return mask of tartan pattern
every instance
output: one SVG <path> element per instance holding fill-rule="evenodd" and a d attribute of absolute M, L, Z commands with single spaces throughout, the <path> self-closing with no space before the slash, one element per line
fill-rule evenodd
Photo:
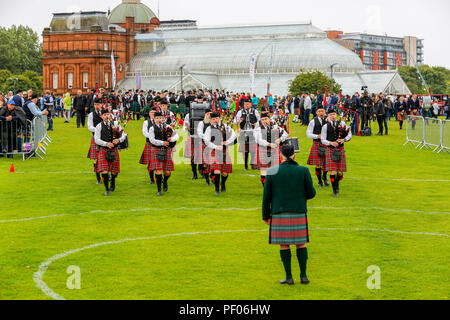
<path fill-rule="evenodd" d="M 214 173 L 214 171 L 220 171 L 223 173 L 232 173 L 232 164 L 230 156 L 227 149 L 226 154 L 226 159 L 225 163 L 222 159 L 218 159 L 218 153 L 221 157 L 222 156 L 222 152 L 216 152 L 216 150 L 212 150 L 212 151 L 207 153 L 206 155 L 206 159 L 205 163 L 208 165 L 208 169 L 210 173 Z"/>
<path fill-rule="evenodd" d="M 117 174 L 120 173 L 120 157 L 117 148 L 113 149 L 115 152 L 115 160 L 112 162 L 107 162 L 106 159 L 106 152 L 105 152 L 107 149 L 103 147 L 99 147 L 99 150 L 97 156 L 97 168 L 96 172 L 99 173 L 105 172 L 109 172 L 113 174 Z"/>
<path fill-rule="evenodd" d="M 267 148 L 265 147 L 258 146 L 256 156 L 257 156 L 257 160 L 256 169 L 258 170 L 270 168 L 276 166 L 278 166 L 282 161 L 281 152 L 279 146 L 276 151 L 272 149 L 272 152 L 269 163 L 267 160 L 269 160 L 268 156 L 267 155 Z"/>
<path fill-rule="evenodd" d="M 140 159 L 139 163 L 143 165 L 148 165 L 150 163 L 150 159 L 151 155 L 150 154 L 150 150 L 151 144 L 147 142 L 146 143 L 146 144 Z"/>
<path fill-rule="evenodd" d="M 318 152 L 318 148 L 321 142 L 314 140 L 311 148 L 310 153 L 307 164 L 313 166 L 319 166 L 322 168 L 324 168 L 325 162 L 325 158 L 327 157 L 319 157 Z"/>
<path fill-rule="evenodd" d="M 94 136 L 92 136 L 90 147 L 90 148 L 88 152 L 87 158 L 92 160 L 96 160 L 97 159 L 98 147 L 96 143 L 95 142 Z"/>
<path fill-rule="evenodd" d="M 174 171 L 173 152 L 172 148 L 167 148 L 166 151 L 166 159 L 162 164 L 157 158 L 157 154 L 159 149 L 152 146 L 150 146 L 149 150 L 149 154 L 148 171 Z"/>
<path fill-rule="evenodd" d="M 256 152 L 257 147 L 255 146 L 258 144 L 254 143 L 250 143 L 248 144 L 244 143 L 240 143 L 238 151 L 242 153 L 246 152 L 247 146 L 250 153 L 255 154 Z"/>
<path fill-rule="evenodd" d="M 332 159 L 332 153 L 334 148 L 332 147 L 327 147 L 326 150 L 326 155 L 324 165 L 324 170 L 330 172 L 334 171 L 339 172 L 347 172 L 346 159 L 345 151 L 343 145 L 342 147 L 338 147 L 341 152 L 341 158 L 339 162 L 335 163 Z"/>
<path fill-rule="evenodd" d="M 309 243 L 309 238 L 308 221 L 306 213 L 298 214 L 300 213 L 281 213 L 272 216 L 269 239 L 269 244 L 280 245 L 295 245 Z"/>
<path fill-rule="evenodd" d="M 205 148 L 205 146 L 203 142 L 199 139 L 198 138 L 199 144 L 201 146 L 196 147 L 193 154 L 192 151 L 194 148 L 194 144 L 195 140 L 188 136 L 185 147 L 184 158 L 191 159 L 196 164 L 201 164 L 204 162 L 203 155 Z"/>

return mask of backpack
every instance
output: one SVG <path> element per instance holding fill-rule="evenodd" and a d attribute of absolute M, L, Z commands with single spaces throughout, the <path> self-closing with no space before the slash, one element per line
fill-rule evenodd
<path fill-rule="evenodd" d="M 372 134 L 371 129 L 370 127 L 366 127 L 360 132 L 361 136 L 371 136 Z"/>

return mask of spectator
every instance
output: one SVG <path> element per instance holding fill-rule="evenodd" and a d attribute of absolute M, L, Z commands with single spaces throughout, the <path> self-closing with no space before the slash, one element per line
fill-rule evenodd
<path fill-rule="evenodd" d="M 87 104 L 87 100 L 85 96 L 83 95 L 81 90 L 78 90 L 77 94 L 73 101 L 73 108 L 77 115 L 77 128 L 81 128 L 80 127 L 81 124 L 83 128 L 85 127 L 85 123 Z M 115 102 L 110 103 L 112 104 L 112 108 L 113 110 L 117 109 L 117 106 L 115 93 L 113 90 L 113 94 L 114 95 L 110 96 L 110 100 Z"/>
<path fill-rule="evenodd" d="M 300 112 L 300 95 L 296 95 L 293 102 L 294 108 L 294 112 L 295 116 L 293 120 L 294 124 L 295 123 L 299 122 Z"/>
<path fill-rule="evenodd" d="M 376 97 L 373 115 L 376 116 L 379 127 L 379 131 L 377 135 L 383 136 L 383 132 L 384 118 L 386 114 L 385 106 L 383 102 L 383 97 L 381 93 Z"/>
<path fill-rule="evenodd" d="M 310 121 L 310 117 L 312 106 L 312 101 L 310 96 L 309 93 L 306 93 L 304 99 L 304 111 L 303 126 L 308 126 Z"/>
<path fill-rule="evenodd" d="M 37 106 L 38 102 L 38 98 L 37 94 L 32 94 L 31 99 L 26 102 L 23 108 L 23 110 L 25 113 L 27 120 L 32 121 L 33 121 L 34 117 L 36 117 L 49 114 L 47 110 L 41 111 L 39 107 Z"/>
<path fill-rule="evenodd" d="M 446 120 L 450 119 L 450 100 L 447 100 L 445 104 L 444 110 L 446 114 Z"/>
<path fill-rule="evenodd" d="M 72 100 L 70 94 L 71 93 L 66 93 L 66 96 L 63 101 L 63 105 L 64 113 L 65 123 L 69 123 L 71 114 L 70 116 L 72 105 Z"/>
<path fill-rule="evenodd" d="M 22 128 L 26 126 L 27 121 L 25 113 L 21 107 L 16 105 L 16 101 L 12 99 L 7 103 L 7 106 L 2 107 L 0 110 L 0 122 L 6 121 L 1 127 L 0 136 L 1 148 L 3 153 L 10 153 L 7 158 L 13 158 L 13 155 L 11 153 L 17 152 L 21 152 L 22 140 Z"/>

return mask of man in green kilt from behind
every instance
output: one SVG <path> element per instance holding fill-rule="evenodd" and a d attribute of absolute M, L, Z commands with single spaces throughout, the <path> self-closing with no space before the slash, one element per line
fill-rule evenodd
<path fill-rule="evenodd" d="M 293 146 L 288 145 L 284 145 L 281 150 L 283 162 L 280 166 L 268 168 L 264 191 L 262 209 L 262 214 L 264 222 L 270 226 L 269 244 L 276 245 L 280 245 L 280 254 L 287 278 L 279 282 L 282 284 L 294 285 L 294 281 L 291 270 L 291 255 L 290 246 L 295 245 L 297 249 L 297 257 L 300 269 L 300 276 L 301 284 L 309 284 L 306 272 L 308 255 L 306 244 L 309 243 L 309 237 L 307 211 L 307 200 L 314 198 L 316 194 L 309 169 L 305 167 L 300 166 L 294 161 L 295 155 Z"/>

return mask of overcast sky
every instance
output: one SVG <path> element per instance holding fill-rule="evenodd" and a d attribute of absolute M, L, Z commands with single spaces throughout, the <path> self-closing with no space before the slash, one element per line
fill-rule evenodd
<path fill-rule="evenodd" d="M 304 22 L 311 21 L 316 26 L 324 30 L 330 29 L 341 30 L 345 32 L 364 32 L 402 37 L 407 35 L 414 36 L 424 39 L 425 64 L 445 66 L 450 69 L 450 21 L 449 17 L 450 7 L 450 0 L 374 0 L 370 1 L 362 0 L 256 0 L 160 0 L 160 20 L 179 19 L 188 19 L 197 20 L 198 26 L 226 25 L 262 23 Z M 12 1 L 0 0 L 0 26 L 9 27 L 14 24 L 28 25 L 41 34 L 44 27 L 48 27 L 52 17 L 52 13 L 60 12 L 89 11 L 93 10 L 106 11 L 113 8 L 122 2 L 121 0 L 32 0 L 18 0 Z M 141 0 L 157 14 L 158 14 L 158 0 Z"/>

